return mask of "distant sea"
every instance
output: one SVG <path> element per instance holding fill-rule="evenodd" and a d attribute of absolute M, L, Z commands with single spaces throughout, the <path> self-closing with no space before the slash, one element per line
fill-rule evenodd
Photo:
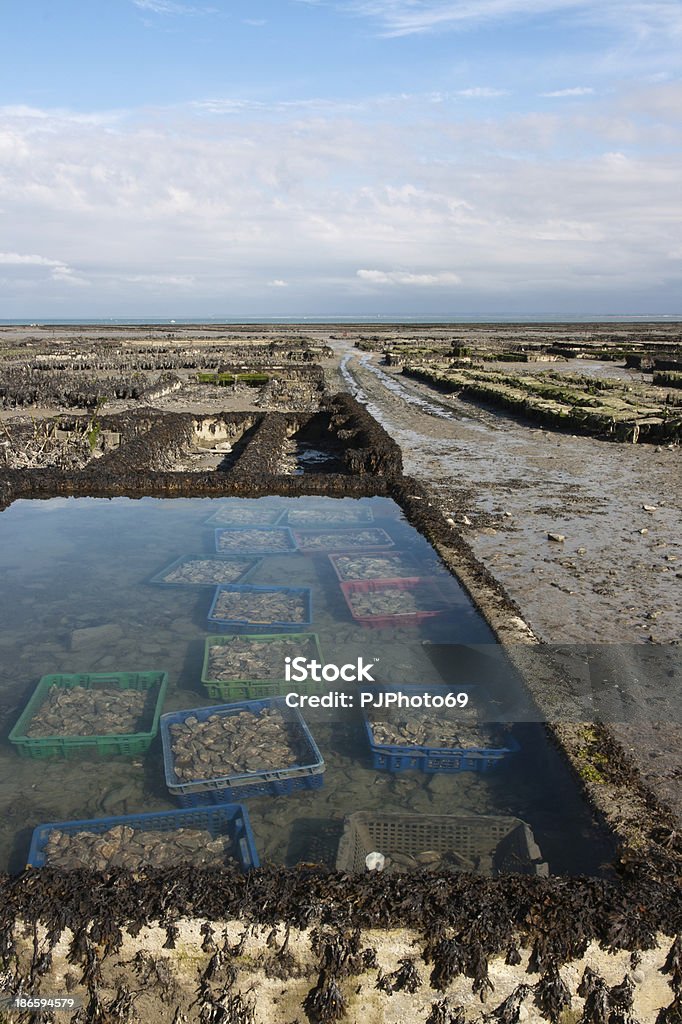
<path fill-rule="evenodd" d="M 52 319 L 0 319 L 0 326 L 114 326 L 165 325 L 170 326 L 205 325 L 336 324 L 385 325 L 398 324 L 525 323 L 565 323 L 682 322 L 682 313 L 674 314 L 644 313 L 640 314 L 613 314 L 571 315 L 547 312 L 530 314 L 516 313 L 459 313 L 446 316 L 416 317 L 393 315 L 353 316 L 220 317 L 216 316 L 207 317 L 175 318 L 152 317 L 98 318 L 79 317 Z"/>

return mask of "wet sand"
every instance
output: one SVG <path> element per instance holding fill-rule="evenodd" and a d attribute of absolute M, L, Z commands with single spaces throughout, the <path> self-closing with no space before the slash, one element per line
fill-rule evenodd
<path fill-rule="evenodd" d="M 682 573 L 680 448 L 621 444 L 546 430 L 451 396 L 445 397 L 379 363 L 380 356 L 359 353 L 343 343 L 335 343 L 353 382 L 361 389 L 360 398 L 402 447 L 405 470 L 429 487 L 446 517 L 516 602 L 536 636 L 545 643 L 622 645 L 613 651 L 614 657 L 627 657 L 623 644 L 680 644 L 679 592 Z M 670 722 L 614 726 L 620 742 L 634 757 L 645 780 L 682 817 L 682 725 Z M 549 540 L 548 532 L 565 537 L 564 541 Z"/>

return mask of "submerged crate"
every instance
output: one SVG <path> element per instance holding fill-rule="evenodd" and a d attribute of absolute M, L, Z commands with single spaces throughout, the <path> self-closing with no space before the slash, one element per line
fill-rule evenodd
<path fill-rule="evenodd" d="M 401 551 L 373 552 L 344 552 L 327 555 L 336 575 L 341 583 L 348 582 L 408 580 L 414 581 L 420 578 L 423 571 L 417 562 L 409 553 Z M 372 571 L 371 562 L 375 563 L 374 575 L 353 575 L 361 570 L 353 567 L 353 564 L 367 563 L 367 573 Z"/>
<path fill-rule="evenodd" d="M 281 507 L 225 505 L 213 513 L 205 522 L 206 525 L 231 527 L 272 526 L 281 521 L 286 511 Z"/>
<path fill-rule="evenodd" d="M 161 726 L 166 784 L 171 794 L 178 798 L 183 806 L 195 806 L 232 802 L 237 798 L 246 799 L 264 795 L 288 795 L 295 790 L 320 788 L 323 784 L 324 761 L 308 727 L 298 710 L 288 707 L 284 698 L 276 698 L 248 701 L 224 705 L 190 709 L 161 716 Z M 268 770 L 228 775 L 223 777 L 182 782 L 175 773 L 169 726 L 182 722 L 189 716 L 194 716 L 202 723 L 211 715 L 230 716 L 246 710 L 256 715 L 266 708 L 275 708 L 291 726 L 305 753 L 300 764 L 278 770 Z"/>
<path fill-rule="evenodd" d="M 513 817 L 396 814 L 360 811 L 347 817 L 337 853 L 336 869 L 347 873 L 367 871 L 365 859 L 370 852 L 379 852 L 388 857 L 399 854 L 415 857 L 426 850 L 442 854 L 453 853 L 479 865 L 478 873 L 497 875 L 508 873 L 547 876 L 549 871 L 529 826 L 520 819 Z"/>
<path fill-rule="evenodd" d="M 228 701 L 264 698 L 278 696 L 294 691 L 301 694 L 315 694 L 326 683 L 309 679 L 301 683 L 287 682 L 284 676 L 286 657 L 306 656 L 306 660 L 314 660 L 324 664 L 318 636 L 314 633 L 256 634 L 216 635 L 206 638 L 201 680 L 210 697 Z M 227 679 L 212 678 L 210 674 L 211 648 L 224 646 L 242 641 L 253 641 L 259 644 L 272 644 L 282 648 L 280 663 L 282 672 L 274 676 L 264 678 L 238 677 Z"/>
<path fill-rule="evenodd" d="M 514 737 L 505 736 L 505 745 L 501 747 L 463 747 L 453 748 L 420 746 L 416 744 L 383 744 L 376 741 L 370 714 L 367 709 L 363 709 L 365 728 L 370 747 L 374 769 L 396 773 L 411 770 L 416 770 L 429 773 L 456 773 L 466 771 L 486 771 L 499 765 L 506 759 L 521 749 Z M 410 697 L 426 694 L 444 696 L 452 691 L 447 687 L 434 686 L 422 687 L 405 685 L 389 687 L 364 687 L 365 692 L 378 694 L 382 692 L 400 692 Z M 384 712 L 387 720 L 399 713 L 404 717 L 416 713 L 410 709 L 390 709 Z M 443 716 L 447 714 L 447 710 L 434 709 L 432 713 Z M 462 713 L 454 710 L 450 713 L 454 718 Z"/>
<path fill-rule="evenodd" d="M 218 553 L 245 555 L 285 554 L 296 551 L 296 544 L 292 531 L 286 527 L 262 527 L 258 526 L 246 527 L 220 528 L 215 529 L 215 548 Z"/>
<path fill-rule="evenodd" d="M 168 683 L 167 673 L 159 671 L 47 675 L 42 677 L 26 708 L 9 735 L 9 739 L 23 756 L 39 759 L 53 757 L 73 757 L 87 755 L 109 756 L 118 755 L 134 756 L 146 752 L 158 731 L 159 721 Z M 150 729 L 126 734 L 108 734 L 85 736 L 58 735 L 47 737 L 29 737 L 27 733 L 32 719 L 44 702 L 48 692 L 54 686 L 61 688 L 113 689 L 158 690 L 153 709 L 145 712 L 150 722 Z"/>
<path fill-rule="evenodd" d="M 318 508 L 288 509 L 283 516 L 282 521 L 293 527 L 333 527 L 367 523 L 375 521 L 372 509 L 365 507 L 354 507 L 346 506 L 326 509 Z"/>
<path fill-rule="evenodd" d="M 232 556 L 216 554 L 189 554 L 181 556 L 148 580 L 152 584 L 169 587 L 212 586 L 242 583 L 262 563 L 262 558 Z M 190 578 L 194 572 L 196 579 Z"/>
<path fill-rule="evenodd" d="M 442 614 L 448 610 L 448 603 L 444 595 L 433 581 L 426 578 L 408 578 L 386 581 L 372 580 L 341 583 L 341 590 L 353 619 L 360 624 L 375 627 L 384 627 L 398 625 L 416 625 L 426 619 Z M 418 610 L 406 612 L 362 613 L 357 610 L 357 604 L 352 600 L 355 595 L 371 594 L 385 590 L 389 594 L 407 592 L 413 596 L 415 600 L 426 606 Z"/>
<path fill-rule="evenodd" d="M 311 554 L 317 553 L 326 554 L 329 552 L 378 550 L 394 547 L 394 542 L 388 533 L 380 528 L 373 527 L 365 529 L 341 529 L 293 530 L 293 536 L 299 550 Z"/>
<path fill-rule="evenodd" d="M 247 810 L 241 804 L 225 804 L 197 809 L 179 810 L 115 817 L 50 823 L 40 825 L 34 830 L 26 867 L 40 868 L 46 865 L 45 849 L 50 835 L 55 829 L 70 834 L 86 832 L 100 835 L 117 826 L 124 825 L 136 830 L 168 832 L 183 828 L 207 830 L 213 839 L 223 836 L 232 838 L 235 856 L 244 871 L 260 866 Z"/>
<path fill-rule="evenodd" d="M 312 603 L 311 588 L 307 587 L 232 585 L 217 586 L 208 617 L 209 626 L 228 631 L 248 630 L 254 633 L 270 633 L 273 629 L 283 632 L 295 632 L 310 626 L 312 622 Z M 221 596 L 226 593 L 250 595 L 279 593 L 299 597 L 303 606 L 303 618 L 297 621 L 276 620 L 260 621 L 244 617 L 230 619 L 221 617 L 216 613 Z"/>

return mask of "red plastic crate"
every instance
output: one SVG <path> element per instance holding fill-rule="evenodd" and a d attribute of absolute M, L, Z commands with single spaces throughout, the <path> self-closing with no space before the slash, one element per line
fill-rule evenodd
<path fill-rule="evenodd" d="M 449 608 L 447 600 L 436 584 L 432 580 L 424 578 L 384 581 L 360 581 L 341 583 L 341 589 L 351 614 L 355 621 L 364 625 L 379 627 L 417 624 L 423 620 L 442 614 Z M 350 598 L 353 594 L 370 592 L 380 590 L 418 590 L 422 590 L 433 603 L 433 608 L 416 612 L 388 615 L 358 615 L 353 609 Z"/>

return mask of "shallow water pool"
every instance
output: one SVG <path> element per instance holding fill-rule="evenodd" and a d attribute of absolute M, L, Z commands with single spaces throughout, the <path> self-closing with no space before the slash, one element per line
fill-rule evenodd
<path fill-rule="evenodd" d="M 25 863 L 33 827 L 44 822 L 159 811 L 178 807 L 165 787 L 160 737 L 145 755 L 82 761 L 20 758 L 7 737 L 43 674 L 163 670 L 170 676 L 163 712 L 216 704 L 201 683 L 205 638 L 214 631 L 207 622 L 214 587 L 162 587 L 151 580 L 181 556 L 215 554 L 216 511 L 236 509 L 242 522 L 251 509 L 272 511 L 271 521 L 295 512 L 293 530 L 380 530 L 417 568 L 419 576 L 436 582 L 448 610 L 414 625 L 372 627 L 353 621 L 327 550 L 265 555 L 247 579 L 248 585 L 309 587 L 312 595 L 312 625 L 302 630 L 317 634 L 325 663 L 340 665 L 363 659 L 377 683 L 455 686 L 491 717 L 488 651 L 494 651 L 494 637 L 464 591 L 442 566 L 432 547 L 405 520 L 399 507 L 389 499 L 270 498 L 256 499 L 58 499 L 16 502 L 0 515 L 0 654 L 0 716 L 3 738 L 0 749 L 0 869 L 20 870 Z M 261 860 L 288 863 L 323 860 L 333 865 L 345 815 L 356 811 L 514 815 L 529 823 L 553 873 L 597 872 L 611 850 L 571 776 L 539 725 L 526 722 L 511 729 L 522 750 L 499 768 L 488 773 L 429 774 L 413 771 L 393 774 L 373 769 L 361 712 L 357 709 L 303 710 L 326 765 L 323 788 L 246 801 Z M 505 684 L 516 688 L 507 708 L 526 701 L 521 685 L 505 675 Z M 362 521 L 320 525 L 343 510 Z M 326 683 L 321 693 L 340 687 Z"/>

